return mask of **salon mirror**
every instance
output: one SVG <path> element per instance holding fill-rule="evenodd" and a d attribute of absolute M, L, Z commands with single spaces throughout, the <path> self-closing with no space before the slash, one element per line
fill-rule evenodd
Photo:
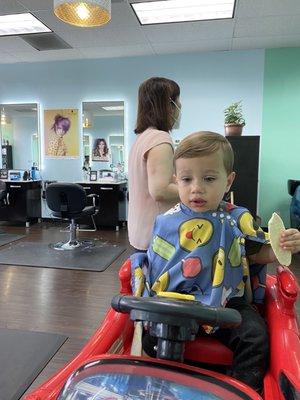
<path fill-rule="evenodd" d="M 83 143 L 84 163 L 94 171 L 100 171 L 99 176 L 101 177 L 101 170 L 122 170 L 124 166 L 124 101 L 100 101 L 98 102 L 84 102 L 82 107 Z"/>
<path fill-rule="evenodd" d="M 29 170 L 33 165 L 39 168 L 40 166 L 40 153 L 39 134 L 38 111 L 38 104 L 34 103 L 26 103 L 22 104 L 0 104 L 0 112 L 1 118 L 0 127 L 2 150 L 1 165 L 3 169 L 24 170 Z"/>

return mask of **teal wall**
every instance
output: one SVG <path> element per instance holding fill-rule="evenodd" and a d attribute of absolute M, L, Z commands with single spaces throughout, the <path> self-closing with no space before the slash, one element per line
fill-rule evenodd
<path fill-rule="evenodd" d="M 261 149 L 260 179 L 259 192 L 259 213 L 263 220 L 264 226 L 274 211 L 280 213 L 286 225 L 289 226 L 289 207 L 291 198 L 287 191 L 287 179 L 300 179 L 300 48 L 266 49 L 265 59 L 262 136 Z"/>

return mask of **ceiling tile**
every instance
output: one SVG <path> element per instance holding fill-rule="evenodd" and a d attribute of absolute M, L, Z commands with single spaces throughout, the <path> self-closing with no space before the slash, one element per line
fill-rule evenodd
<path fill-rule="evenodd" d="M 75 31 L 71 33 L 69 32 L 59 32 L 59 36 L 63 39 L 73 47 L 75 48 L 79 48 L 103 46 L 114 46 L 125 45 L 130 44 L 128 45 L 143 44 L 148 42 L 142 33 L 141 28 L 133 28 L 129 27 L 116 30 L 115 28 L 114 30 L 107 27 L 107 29 L 99 30 L 88 30 L 77 32 Z"/>
<path fill-rule="evenodd" d="M 152 48 L 146 44 L 144 45 L 111 46 L 95 47 L 80 49 L 80 51 L 85 58 L 99 58 L 120 57 L 136 56 L 147 55 L 154 55 Z"/>
<path fill-rule="evenodd" d="M 235 50 L 251 49 L 260 48 L 268 48 L 291 47 L 300 47 L 300 35 L 293 36 L 280 36 L 258 37 L 252 37 L 234 38 L 232 42 L 232 49 Z"/>
<path fill-rule="evenodd" d="M 18 62 L 18 60 L 15 56 L 2 51 L 0 51 L 0 64 L 10 63 L 14 63 Z"/>
<path fill-rule="evenodd" d="M 114 23 L 122 25 L 136 25 L 140 26 L 138 19 L 136 17 L 134 12 L 129 4 L 125 2 L 121 2 L 121 3 L 112 4 L 111 13 L 111 20 L 110 24 Z"/>
<path fill-rule="evenodd" d="M 258 17 L 262 15 L 262 1 L 260 0 L 250 0 L 252 1 L 246 0 L 239 0 L 236 7 L 235 12 L 235 18 L 257 17 Z"/>
<path fill-rule="evenodd" d="M 53 10 L 53 0 L 18 0 L 18 4 L 19 3 L 28 9 L 32 11 L 45 10 Z"/>
<path fill-rule="evenodd" d="M 65 49 L 63 50 L 40 51 L 35 51 L 34 53 L 30 52 L 24 52 L 20 51 L 15 53 L 15 57 L 21 62 L 44 62 L 61 60 L 76 59 L 82 59 L 82 54 L 78 50 L 74 49 Z"/>
<path fill-rule="evenodd" d="M 300 14 L 300 1 L 298 0 L 249 0 L 239 0 L 236 12 L 236 17 L 251 17 L 283 15 L 291 15 Z"/>
<path fill-rule="evenodd" d="M 1 0 L 0 3 L 0 15 L 17 13 L 26 12 L 27 12 L 26 8 L 20 4 L 20 3 L 15 0 Z"/>
<path fill-rule="evenodd" d="M 261 36 L 284 35 L 291 35 L 300 34 L 300 15 L 295 15 L 293 16 L 274 16 L 255 18 L 239 18 L 236 23 L 234 34 L 234 37 L 248 37 Z"/>
<path fill-rule="evenodd" d="M 0 51 L 4 51 L 8 52 L 13 53 L 17 51 L 31 51 L 31 49 L 35 51 L 35 50 L 23 40 L 19 37 L 15 36 L 9 36 L 5 37 L 0 37 Z"/>
<path fill-rule="evenodd" d="M 219 39 L 215 40 L 205 40 L 193 42 L 190 41 L 186 42 L 172 43 L 166 42 L 168 43 L 153 43 L 151 44 L 156 54 L 160 54 L 183 53 L 190 52 L 213 51 L 227 51 L 231 49 L 231 39 Z"/>
<path fill-rule="evenodd" d="M 219 38 L 231 38 L 233 33 L 234 24 L 232 20 L 224 20 L 220 21 L 210 21 L 187 23 L 179 23 L 158 25 L 146 26 L 142 28 L 147 38 L 152 42 L 169 42 L 188 41 L 190 40 L 195 42 L 204 38 L 210 39 Z"/>

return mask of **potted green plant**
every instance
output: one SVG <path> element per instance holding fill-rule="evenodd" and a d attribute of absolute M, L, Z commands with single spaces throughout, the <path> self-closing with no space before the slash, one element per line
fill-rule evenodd
<path fill-rule="evenodd" d="M 224 119 L 225 129 L 225 136 L 239 136 L 242 134 L 242 130 L 245 124 L 245 120 L 243 116 L 242 109 L 242 104 L 241 106 L 242 101 L 237 102 L 233 103 L 224 110 L 225 120 Z"/>

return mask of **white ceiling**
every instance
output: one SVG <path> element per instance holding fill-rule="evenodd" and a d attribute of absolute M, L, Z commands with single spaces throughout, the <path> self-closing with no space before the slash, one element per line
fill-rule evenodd
<path fill-rule="evenodd" d="M 208 51 L 220 51 L 282 47 L 300 47 L 300 0 L 237 0 L 234 20 L 222 20 L 142 26 L 139 23 L 129 3 L 138 0 L 112 0 L 112 20 L 107 26 L 96 28 L 78 28 L 64 23 L 57 19 L 53 13 L 53 0 L 0 0 L 0 15 L 30 11 L 34 15 L 43 22 L 72 47 L 71 49 L 40 51 L 36 50 L 18 36 L 0 37 L 0 63 L 36 62 L 75 59 L 122 57 Z"/>

